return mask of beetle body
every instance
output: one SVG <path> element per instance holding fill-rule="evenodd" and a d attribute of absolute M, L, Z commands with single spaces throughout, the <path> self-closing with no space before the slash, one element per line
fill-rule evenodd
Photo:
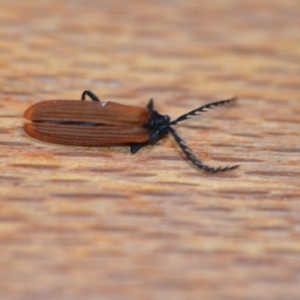
<path fill-rule="evenodd" d="M 54 143 L 69 145 L 94 146 L 107 146 L 137 142 L 144 143 L 149 140 L 149 131 L 141 126 L 147 123 L 150 113 L 145 108 L 133 107 L 112 102 L 103 103 L 101 102 L 89 102 L 66 100 L 51 100 L 38 103 L 28 108 L 24 113 L 24 117 L 32 121 L 31 123 L 26 123 L 24 126 L 25 131 L 30 135 L 41 140 Z"/>
<path fill-rule="evenodd" d="M 146 108 L 126 105 L 113 102 L 101 102 L 96 95 L 89 91 L 84 91 L 82 95 L 82 100 L 88 95 L 93 101 L 51 100 L 39 102 L 29 107 L 24 113 L 24 117 L 32 122 L 24 124 L 24 130 L 31 136 L 40 140 L 48 142 L 68 145 L 91 146 L 106 146 L 130 144 L 132 153 L 137 152 L 142 146 L 155 141 L 170 133 L 171 133 L 189 160 L 198 167 L 207 171 L 214 172 L 223 171 L 236 168 L 236 166 L 221 168 L 215 168 L 205 165 L 199 160 L 195 156 L 185 143 L 171 126 L 176 124 L 210 108 L 231 102 L 236 99 L 231 99 L 215 102 L 208 104 L 179 117 L 171 122 L 169 116 L 160 114 L 153 109 L 153 100 L 151 99 Z"/>

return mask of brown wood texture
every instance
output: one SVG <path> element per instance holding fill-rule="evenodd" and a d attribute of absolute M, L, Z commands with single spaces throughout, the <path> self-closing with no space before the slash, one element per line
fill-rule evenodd
<path fill-rule="evenodd" d="M 1 299 L 248 299 L 300 299 L 300 30 L 300 6 L 298 0 L 241 1 L 237 0 L 186 1 L 128 1 L 53 0 L 10 1 L 0 0 L 0 7 L 0 171 L 0 291 Z M 132 155 L 127 147 L 82 147 L 55 145 L 35 140 L 24 133 L 22 114 L 27 107 L 41 100 L 54 99 L 80 99 L 82 90 L 91 89 L 104 101 L 113 101 L 129 105 L 145 106 L 150 98 L 154 98 L 156 109 L 174 118 L 205 103 L 236 96 L 240 99 L 234 107 L 219 108 L 175 127 L 202 161 L 214 166 L 240 164 L 240 169 L 222 174 L 209 174 L 195 169 L 185 158 L 171 136 Z"/>

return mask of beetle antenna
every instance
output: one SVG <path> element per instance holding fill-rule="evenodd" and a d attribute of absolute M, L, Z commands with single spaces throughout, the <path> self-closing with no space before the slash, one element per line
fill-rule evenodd
<path fill-rule="evenodd" d="M 174 125 L 180 122 L 188 119 L 193 117 L 194 116 L 200 115 L 200 113 L 208 111 L 206 110 L 208 109 L 212 109 L 218 106 L 228 104 L 233 102 L 238 98 L 231 98 L 229 99 L 223 100 L 215 102 L 209 103 L 205 105 L 191 111 L 177 118 L 177 119 L 170 122 L 170 125 Z"/>
<path fill-rule="evenodd" d="M 188 159 L 197 167 L 208 172 L 216 173 L 219 172 L 236 169 L 239 165 L 220 167 L 214 168 L 216 167 L 211 167 L 202 163 L 195 155 L 192 151 L 187 145 L 185 141 L 180 137 L 172 127 L 169 128 L 169 129 L 174 138 Z"/>

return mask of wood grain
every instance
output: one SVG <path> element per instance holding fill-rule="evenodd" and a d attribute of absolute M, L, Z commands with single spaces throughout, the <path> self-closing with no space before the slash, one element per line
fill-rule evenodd
<path fill-rule="evenodd" d="M 149 1 L 33 0 L 29 2 L 1 0 L 0 5 L 0 109 L 0 205 L 0 294 L 3 299 L 270 299 L 300 299 L 300 294 L 300 79 L 300 7 L 297 0 L 209 1 Z M 80 147 L 56 145 L 35 140 L 24 133 L 22 114 L 27 107 L 39 101 L 49 99 L 80 99 L 82 90 L 93 90 L 102 100 L 144 106 L 154 97 L 157 110 L 174 118 L 205 103 L 234 96 L 240 98 L 235 106 L 220 108 L 177 126 L 178 132 L 203 161 L 214 166 L 240 164 L 240 168 L 235 171 L 214 175 L 199 171 L 189 164 L 171 136 L 132 155 L 127 147 Z"/>

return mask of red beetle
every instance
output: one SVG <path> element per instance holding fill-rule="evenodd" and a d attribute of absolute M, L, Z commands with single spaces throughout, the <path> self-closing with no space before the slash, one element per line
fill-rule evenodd
<path fill-rule="evenodd" d="M 233 102 L 235 98 L 210 103 L 193 110 L 172 121 L 170 120 L 169 116 L 160 114 L 154 110 L 152 98 L 148 103 L 147 108 L 125 105 L 113 102 L 101 102 L 97 96 L 90 91 L 84 91 L 82 95 L 82 101 L 88 96 L 94 101 L 89 102 L 64 100 L 50 100 L 37 103 L 29 107 L 24 113 L 24 117 L 33 122 L 24 124 L 25 131 L 34 138 L 48 142 L 68 145 L 91 146 L 107 146 L 129 144 L 132 153 L 136 153 L 141 147 L 158 140 L 170 132 L 187 157 L 195 166 L 206 171 L 213 172 L 225 171 L 235 169 L 238 165 L 214 168 L 203 164 L 192 152 L 185 142 L 181 139 L 172 126 L 209 109 Z"/>

